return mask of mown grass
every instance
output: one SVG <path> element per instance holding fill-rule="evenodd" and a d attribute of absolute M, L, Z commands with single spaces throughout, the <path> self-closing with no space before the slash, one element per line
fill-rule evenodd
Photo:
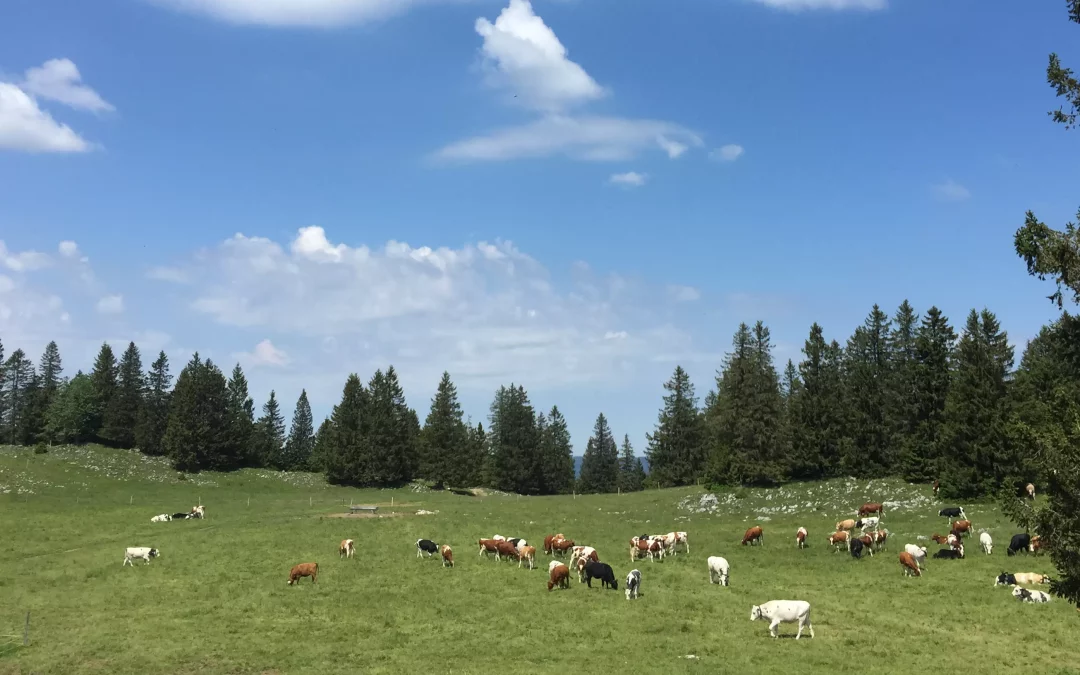
<path fill-rule="evenodd" d="M 100 449 L 58 450 L 43 456 L 9 448 L 0 451 L 0 629 L 0 673 L 358 673 L 769 672 L 905 672 L 945 668 L 953 672 L 1006 672 L 1021 667 L 1041 673 L 1080 672 L 1077 611 L 1058 599 L 1045 606 L 1023 605 L 992 581 L 1002 569 L 1054 573 L 1046 557 L 1005 558 L 1005 547 L 1014 528 L 989 504 L 963 504 L 978 528 L 988 528 L 995 540 L 994 556 L 984 556 L 973 539 L 965 561 L 931 561 L 924 579 L 903 578 L 896 557 L 903 544 L 945 529 L 928 488 L 889 481 L 844 481 L 720 494 L 715 514 L 690 513 L 678 504 L 700 490 L 676 489 L 629 495 L 530 498 L 352 490 L 327 486 L 315 477 L 250 471 L 180 480 L 162 463 L 130 453 Z M 619 592 L 589 589 L 574 580 L 570 591 L 546 591 L 546 555 L 533 571 L 476 557 L 475 540 L 497 533 L 536 541 L 555 530 L 595 547 L 620 578 Z M 883 521 L 894 535 L 887 553 L 860 561 L 832 552 L 824 540 L 836 520 L 867 500 L 896 502 Z M 657 563 L 636 561 L 643 578 L 640 600 L 626 602 L 621 584 L 630 568 L 628 541 L 635 533 L 689 531 L 691 553 Z M 810 600 L 815 640 L 770 639 L 764 622 L 749 622 L 750 605 L 772 599 Z M 454 546 L 457 566 L 445 570 L 436 559 L 416 560 L 414 541 L 421 536 Z M 141 545 L 159 547 L 163 555 L 149 566 L 121 567 L 124 547 Z M 709 586 L 705 558 L 723 554 L 731 563 L 731 587 Z M 386 504 L 379 512 L 407 515 L 371 519 L 335 518 L 349 502 Z M 149 523 L 154 514 L 186 510 L 200 500 L 207 508 L 207 521 Z M 320 562 L 319 582 L 286 586 L 289 567 L 305 560 Z M 765 547 L 740 547 L 741 534 L 752 523 L 765 527 Z M 355 560 L 338 560 L 336 546 L 346 536 L 359 542 Z M 800 524 L 810 530 L 810 549 L 796 550 L 793 533 Z M 22 624 L 30 610 L 32 645 L 21 647 Z M 439 511 L 436 515 L 414 516 L 420 508 Z"/>

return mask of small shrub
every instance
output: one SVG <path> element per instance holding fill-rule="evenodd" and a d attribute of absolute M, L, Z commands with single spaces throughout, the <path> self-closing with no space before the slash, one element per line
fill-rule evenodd
<path fill-rule="evenodd" d="M 38 442 L 34 447 L 34 454 L 37 455 L 48 454 L 48 447 L 42 442 Z"/>

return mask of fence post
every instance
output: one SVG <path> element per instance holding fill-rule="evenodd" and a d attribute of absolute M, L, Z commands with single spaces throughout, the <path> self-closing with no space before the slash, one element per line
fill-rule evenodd
<path fill-rule="evenodd" d="M 29 643 L 30 614 L 30 611 L 27 611 L 25 622 L 24 630 L 24 634 L 23 645 L 28 647 Z"/>
<path fill-rule="evenodd" d="M 313 497 L 309 496 L 309 507 L 313 506 L 312 505 L 312 498 Z"/>
<path fill-rule="evenodd" d="M 129 499 L 129 505 L 132 505 L 133 503 L 133 495 L 131 495 Z"/>

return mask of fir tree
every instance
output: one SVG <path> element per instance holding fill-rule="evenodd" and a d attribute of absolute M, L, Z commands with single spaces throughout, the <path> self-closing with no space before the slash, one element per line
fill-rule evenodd
<path fill-rule="evenodd" d="M 469 434 L 469 459 L 468 463 L 469 469 L 469 479 L 465 484 L 471 487 L 477 486 L 481 483 L 490 484 L 487 474 L 488 466 L 488 460 L 490 453 L 486 434 L 481 422 L 474 427 L 467 423 Z"/>
<path fill-rule="evenodd" d="M 249 393 L 248 382 L 239 363 L 236 363 L 227 384 L 227 395 L 228 443 L 233 454 L 241 458 L 241 466 L 260 467 L 265 465 L 265 459 L 262 454 L 263 448 L 256 443 L 261 437 L 257 438 L 255 433 L 254 402 Z"/>
<path fill-rule="evenodd" d="M 325 457 L 327 478 L 331 483 L 351 485 L 360 485 L 367 481 L 371 471 L 368 465 L 369 455 L 366 422 L 368 396 L 357 374 L 351 374 L 345 383 L 341 401 L 333 409 L 329 422 L 330 426 Z"/>
<path fill-rule="evenodd" d="M 41 386 L 41 377 L 31 368 L 30 377 L 24 390 L 25 408 L 15 431 L 16 441 L 19 445 L 30 446 L 43 439 L 46 420 L 48 402 L 45 392 Z"/>
<path fill-rule="evenodd" d="M 305 470 L 310 466 L 315 440 L 315 434 L 311 409 L 306 390 L 302 390 L 296 405 L 288 438 L 285 444 L 285 469 L 290 471 Z"/>
<path fill-rule="evenodd" d="M 951 363 L 956 340 L 956 335 L 948 320 L 937 307 L 931 307 L 918 328 L 915 340 L 915 363 L 914 404 L 909 413 L 912 436 L 901 448 L 901 471 L 905 479 L 911 482 L 930 482 L 938 476 L 938 461 L 944 450 L 942 434 L 946 405 L 951 379 Z"/>
<path fill-rule="evenodd" d="M 644 486 L 645 474 L 640 458 L 636 457 L 628 435 L 624 435 L 624 439 L 619 460 L 619 489 L 623 492 L 633 492 L 642 490 Z"/>
<path fill-rule="evenodd" d="M 118 367 L 117 384 L 113 395 L 105 411 L 103 427 L 100 433 L 101 438 L 111 445 L 123 448 L 135 447 L 136 441 L 136 429 L 145 394 L 145 382 L 140 352 L 132 341 L 122 356 Z"/>
<path fill-rule="evenodd" d="M 105 417 L 112 405 L 116 390 L 118 377 L 116 360 L 112 348 L 107 343 L 103 343 L 95 360 L 94 367 L 90 374 L 90 378 L 94 388 L 95 404 L 94 431 L 98 440 L 103 443 L 108 443 L 109 439 L 102 436 L 102 429 L 105 422 Z"/>
<path fill-rule="evenodd" d="M 905 299 L 895 314 L 889 343 L 890 347 L 891 387 L 888 416 L 891 423 L 892 435 L 891 445 L 896 455 L 896 468 L 903 469 L 904 458 L 911 453 L 917 439 L 917 413 L 919 394 L 918 383 L 917 337 L 920 317 Z"/>
<path fill-rule="evenodd" d="M 571 492 L 575 483 L 575 474 L 572 443 L 566 420 L 557 406 L 553 406 L 548 415 L 541 431 L 541 474 L 542 492 L 546 494 L 565 494 Z"/>
<path fill-rule="evenodd" d="M 826 343 L 821 325 L 814 323 L 802 350 L 804 357 L 799 366 L 800 386 L 787 402 L 789 425 L 792 442 L 792 472 L 794 477 L 811 480 L 839 475 L 841 446 L 844 432 L 844 406 L 841 367 L 841 350 L 838 342 Z"/>
<path fill-rule="evenodd" d="M 227 385 L 224 375 L 209 359 L 201 361 L 197 352 L 177 377 L 176 386 L 171 396 L 169 420 L 162 444 L 177 470 L 192 472 L 207 470 L 230 470 L 238 467 L 238 462 L 228 442 Z"/>
<path fill-rule="evenodd" d="M 889 417 L 891 396 L 890 339 L 891 322 L 875 303 L 869 316 L 848 341 L 845 362 L 845 380 L 847 388 L 848 430 L 850 442 L 844 462 L 846 470 L 856 475 L 874 477 L 889 475 L 898 464 L 898 456 L 891 444 L 893 424 Z"/>
<path fill-rule="evenodd" d="M 326 417 L 320 425 L 315 435 L 311 459 L 308 468 L 312 471 L 325 473 L 327 468 L 327 458 L 329 451 L 329 445 L 331 441 L 333 427 L 330 418 Z"/>
<path fill-rule="evenodd" d="M 448 372 L 444 372 L 431 403 L 431 407 L 421 432 L 420 475 L 440 486 L 467 486 L 475 476 L 474 468 L 468 465 L 466 458 L 469 453 L 469 434 L 463 420 L 463 412 L 457 396 L 457 391 Z"/>
<path fill-rule="evenodd" d="M 287 468 L 284 453 L 285 437 L 285 421 L 276 397 L 276 392 L 272 390 L 267 401 L 262 408 L 262 415 L 255 424 L 254 436 L 259 455 L 262 459 L 262 464 L 280 470 Z"/>
<path fill-rule="evenodd" d="M 588 441 L 582 462 L 578 488 L 582 493 L 602 493 L 615 492 L 619 482 L 619 458 L 617 445 L 604 415 L 600 412 L 595 423 L 593 433 Z"/>
<path fill-rule="evenodd" d="M 32 411 L 33 393 L 31 389 L 35 374 L 33 363 L 25 355 L 22 349 L 16 349 L 2 365 L 5 376 L 0 395 L 5 401 L 5 415 L 0 421 L 0 428 L 3 432 L 2 439 L 11 444 L 18 444 L 22 440 L 21 433 L 28 423 L 27 416 Z"/>
<path fill-rule="evenodd" d="M 369 397 L 367 409 L 367 421 L 369 440 L 369 456 L 367 464 L 370 472 L 360 484 L 383 486 L 401 485 L 411 480 L 417 454 L 415 431 L 410 419 L 410 410 L 407 406 L 395 371 L 391 365 L 385 374 L 380 370 L 375 373 L 368 385 Z"/>
<path fill-rule="evenodd" d="M 80 371 L 68 382 L 60 386 L 46 414 L 46 437 L 53 443 L 75 443 L 79 444 L 91 441 L 94 437 L 94 424 L 96 417 L 96 402 L 92 383 L 89 377 Z"/>
<path fill-rule="evenodd" d="M 147 376 L 147 392 L 136 429 L 136 444 L 143 453 L 156 456 L 165 454 L 163 440 L 168 426 L 170 402 L 170 387 L 172 378 L 169 372 L 168 359 L 164 351 L 160 351 Z"/>
<path fill-rule="evenodd" d="M 46 408 L 50 405 L 62 382 L 62 375 L 63 371 L 62 362 L 56 341 L 50 341 L 46 347 L 39 363 L 39 383 L 44 396 L 44 401 Z"/>
<path fill-rule="evenodd" d="M 494 488 L 522 494 L 539 494 L 542 487 L 539 483 L 540 437 L 534 410 L 523 387 L 511 384 L 509 388 L 500 387 L 492 404 L 488 437 L 491 450 L 490 479 Z"/>
<path fill-rule="evenodd" d="M 654 431 L 646 436 L 648 443 L 645 453 L 650 465 L 650 475 L 660 486 L 676 486 L 692 484 L 704 473 L 706 458 L 706 440 L 704 419 L 699 413 L 694 388 L 686 371 L 677 366 L 672 376 L 663 386 L 666 392 Z"/>

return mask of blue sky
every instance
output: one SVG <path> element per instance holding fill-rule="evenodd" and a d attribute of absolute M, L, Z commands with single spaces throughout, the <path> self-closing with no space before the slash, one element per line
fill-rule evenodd
<path fill-rule="evenodd" d="M 304 386 L 320 419 L 337 400 L 346 375 L 394 363 L 421 418 L 443 368 L 452 372 L 468 414 L 483 420 L 494 388 L 512 381 L 525 385 L 538 409 L 558 404 L 568 417 L 579 454 L 599 411 L 642 452 L 670 371 L 683 363 L 704 397 L 739 321 L 765 320 L 773 331 L 778 366 L 795 358 L 813 320 L 842 342 L 877 301 L 890 313 L 907 297 L 920 312 L 935 304 L 960 325 L 969 308 L 991 308 L 1020 347 L 1056 312 L 1044 297 L 1052 289 L 1028 277 L 1010 242 L 1028 207 L 1059 228 L 1077 212 L 1075 141 L 1045 116 L 1057 104 L 1043 74 L 1049 51 L 1080 63 L 1080 49 L 1062 2 L 899 0 L 687 0 L 671 3 L 600 0 L 163 0 L 8 0 L 0 12 L 0 340 L 37 358 L 48 339 L 58 340 L 69 373 L 88 366 L 102 340 L 139 343 L 147 363 L 164 348 L 176 373 L 195 348 L 226 368 L 243 363 L 259 406 L 274 387 L 288 412 Z"/>

